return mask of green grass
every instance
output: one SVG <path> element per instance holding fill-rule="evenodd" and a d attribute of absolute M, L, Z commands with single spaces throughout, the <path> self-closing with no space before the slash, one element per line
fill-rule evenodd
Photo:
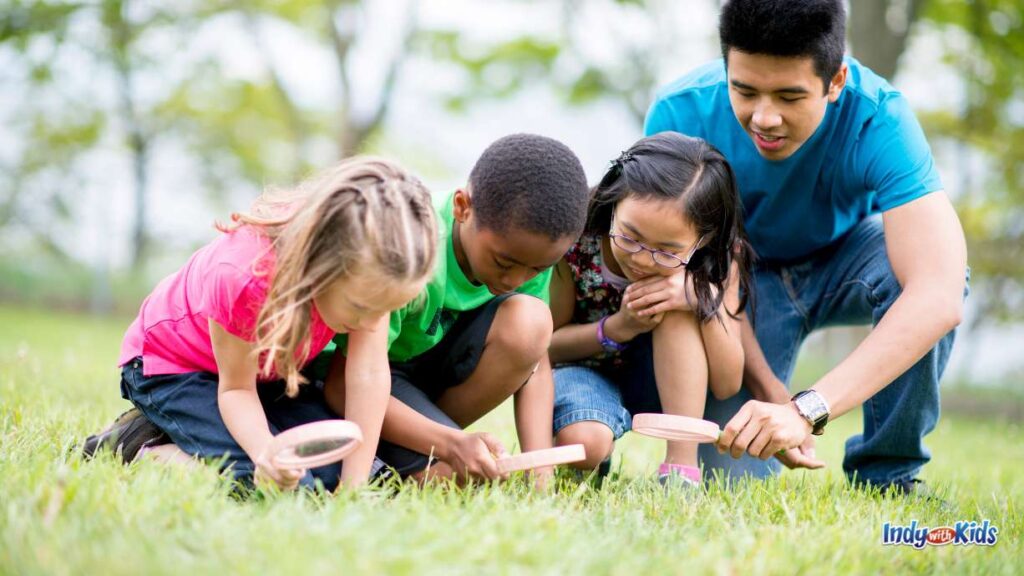
<path fill-rule="evenodd" d="M 108 422 L 126 406 L 119 396 L 115 361 L 125 320 L 101 320 L 0 307 L 0 574 L 509 574 L 721 574 L 870 573 L 892 572 L 1014 574 L 1022 573 L 1020 537 L 1024 524 L 1024 435 L 1016 424 L 945 417 L 927 441 L 936 456 L 923 475 L 952 505 L 949 510 L 923 500 L 889 499 L 848 488 L 840 471 L 843 439 L 860 428 L 854 415 L 835 421 L 818 446 L 830 468 L 817 472 L 786 472 L 776 480 L 741 484 L 727 490 L 715 485 L 700 495 L 665 494 L 651 479 L 663 444 L 629 434 L 617 447 L 616 474 L 602 489 L 564 477 L 553 494 L 532 493 L 522 481 L 463 489 L 405 486 L 396 494 L 376 489 L 330 496 L 285 494 L 240 501 L 228 496 L 229 486 L 211 471 L 198 472 L 147 462 L 124 468 L 107 455 L 89 463 L 69 454 L 75 443 Z M 994 547 L 893 548 L 880 545 L 881 523 L 917 521 L 933 527 L 986 517 L 1000 528 L 999 541 Z M 479 426 L 513 443 L 511 410 L 504 406 Z"/>

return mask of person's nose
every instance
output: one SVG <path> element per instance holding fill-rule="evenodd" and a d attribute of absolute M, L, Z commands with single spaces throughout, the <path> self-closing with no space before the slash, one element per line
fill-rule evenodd
<path fill-rule="evenodd" d="M 754 107 L 752 122 L 756 129 L 761 130 L 769 131 L 781 125 L 782 123 L 782 117 L 777 108 L 768 96 L 758 100 Z"/>

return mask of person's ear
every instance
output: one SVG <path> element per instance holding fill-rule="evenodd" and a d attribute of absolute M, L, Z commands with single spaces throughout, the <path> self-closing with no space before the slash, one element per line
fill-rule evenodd
<path fill-rule="evenodd" d="M 848 65 L 844 62 L 837 73 L 833 77 L 830 82 L 827 96 L 830 103 L 836 102 L 845 86 L 848 74 Z"/>
<path fill-rule="evenodd" d="M 460 188 L 455 191 L 453 199 L 453 215 L 455 220 L 460 223 L 465 223 L 470 219 L 472 210 L 471 198 L 467 190 L 463 188 Z"/>

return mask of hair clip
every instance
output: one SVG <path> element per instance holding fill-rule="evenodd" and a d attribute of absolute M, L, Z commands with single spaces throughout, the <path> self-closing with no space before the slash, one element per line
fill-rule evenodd
<path fill-rule="evenodd" d="M 610 165 L 606 176 L 616 178 L 621 175 L 626 162 L 635 160 L 633 153 L 628 150 L 621 152 L 620 156 L 610 162 Z"/>

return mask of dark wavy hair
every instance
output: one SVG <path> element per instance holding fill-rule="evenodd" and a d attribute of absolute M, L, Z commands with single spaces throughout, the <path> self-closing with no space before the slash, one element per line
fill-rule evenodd
<path fill-rule="evenodd" d="M 681 217 L 689 220 L 700 236 L 705 238 L 703 246 L 697 249 L 686 268 L 692 277 L 697 301 L 696 314 L 702 323 L 718 317 L 732 263 L 737 262 L 739 267 L 740 299 L 738 310 L 725 312 L 735 319 L 752 300 L 751 269 L 755 255 L 746 237 L 743 224 L 743 212 L 732 169 L 720 152 L 702 139 L 690 137 L 674 132 L 662 132 L 640 140 L 615 160 L 598 185 L 592 190 L 586 232 L 590 234 L 603 235 L 609 232 L 613 210 L 618 203 L 627 198 L 646 200 L 677 201 Z"/>

